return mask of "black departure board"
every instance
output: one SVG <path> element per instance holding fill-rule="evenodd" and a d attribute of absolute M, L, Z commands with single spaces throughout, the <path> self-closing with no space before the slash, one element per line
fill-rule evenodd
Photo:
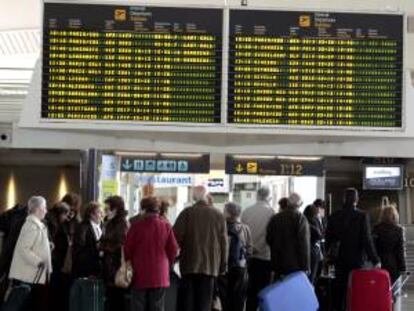
<path fill-rule="evenodd" d="M 41 117 L 47 119 L 65 119 L 197 123 L 221 123 L 221 84 L 223 11 L 219 9 L 108 5 L 53 3 L 44 4 L 42 100 Z"/>
<path fill-rule="evenodd" d="M 403 15 L 308 12 L 254 10 L 230 10 L 230 42 L 228 94 L 228 122 L 238 124 L 309 126 L 401 128 L 402 124 Z"/>

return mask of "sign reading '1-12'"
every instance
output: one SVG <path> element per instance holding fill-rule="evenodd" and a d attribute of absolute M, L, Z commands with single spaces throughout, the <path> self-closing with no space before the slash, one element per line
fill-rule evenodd
<path fill-rule="evenodd" d="M 222 10 L 214 9 L 158 7 L 56 3 L 46 3 L 44 9 L 43 55 L 42 119 L 71 119 L 206 123 L 220 123 L 221 107 L 221 72 Z"/>
<path fill-rule="evenodd" d="M 403 17 L 399 15 L 334 13 L 251 10 L 230 10 L 230 42 L 228 96 L 228 122 L 242 124 L 294 125 L 314 126 L 402 127 L 402 119 Z"/>

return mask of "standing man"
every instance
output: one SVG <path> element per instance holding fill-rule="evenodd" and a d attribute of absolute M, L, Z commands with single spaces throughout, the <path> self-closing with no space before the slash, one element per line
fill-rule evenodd
<path fill-rule="evenodd" d="M 335 310 L 342 311 L 345 309 L 345 301 L 348 279 L 352 270 L 363 268 L 367 259 L 375 265 L 378 265 L 379 259 L 375 250 L 371 233 L 369 217 L 367 213 L 357 208 L 358 204 L 358 191 L 354 188 L 347 188 L 344 193 L 344 204 L 342 209 L 334 213 L 329 217 L 326 234 L 326 245 L 328 258 L 335 266 L 336 280 L 335 293 L 336 291 L 334 302 L 336 303 Z"/>
<path fill-rule="evenodd" d="M 258 302 L 257 295 L 261 290 L 270 284 L 271 280 L 270 250 L 266 242 L 266 227 L 274 213 L 274 212 L 270 205 L 270 189 L 267 187 L 261 187 L 257 192 L 257 202 L 252 206 L 245 210 L 242 215 L 241 221 L 249 227 L 252 235 L 253 248 L 253 252 L 248 265 L 248 271 L 249 281 L 246 306 L 246 311 L 257 311 L 258 307 Z"/>
<path fill-rule="evenodd" d="M 313 204 L 318 210 L 318 222 L 317 224 L 323 236 L 325 235 L 327 224 L 327 223 L 326 202 L 324 200 L 320 199 L 316 199 Z"/>
<path fill-rule="evenodd" d="M 174 227 L 177 240 L 181 250 L 180 257 L 180 269 L 182 276 L 182 289 L 179 300 L 179 311 L 211 311 L 214 286 L 217 277 L 225 273 L 227 264 L 228 246 L 226 221 L 222 213 L 209 204 L 208 199 L 208 194 L 206 188 L 202 186 L 196 186 L 193 190 L 194 205 L 185 209 L 179 216 Z"/>
<path fill-rule="evenodd" d="M 43 310 L 48 310 L 47 297 L 47 283 L 52 270 L 51 253 L 50 244 L 47 227 L 43 223 L 47 210 L 46 205 L 46 200 L 40 196 L 32 196 L 28 202 L 28 215 L 19 235 L 14 252 L 9 275 L 9 278 L 15 282 L 25 284 L 33 288 L 37 284 L 37 290 L 32 292 L 32 308 L 34 311 Z"/>
<path fill-rule="evenodd" d="M 305 216 L 299 211 L 299 207 L 303 204 L 300 197 L 297 193 L 293 193 L 288 197 L 287 206 L 272 218 L 267 228 L 267 234 L 266 238 L 271 250 L 271 256 L 272 266 L 276 280 L 293 272 L 302 271 L 308 274 L 310 271 L 310 231 L 308 222 Z"/>

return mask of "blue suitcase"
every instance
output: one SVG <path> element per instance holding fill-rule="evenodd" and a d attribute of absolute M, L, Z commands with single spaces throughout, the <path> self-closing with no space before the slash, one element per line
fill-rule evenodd
<path fill-rule="evenodd" d="M 266 288 L 259 293 L 260 309 L 262 311 L 317 311 L 319 307 L 319 304 L 313 287 L 305 273 L 301 272 L 297 272 L 289 275 L 282 280 Z"/>

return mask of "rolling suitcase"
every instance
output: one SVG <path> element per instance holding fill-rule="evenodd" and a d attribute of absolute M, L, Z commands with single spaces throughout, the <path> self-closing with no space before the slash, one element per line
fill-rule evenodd
<path fill-rule="evenodd" d="M 411 275 L 411 273 L 409 272 L 405 272 L 401 274 L 401 275 L 392 286 L 393 302 L 393 311 L 401 311 L 402 307 L 401 297 L 402 299 L 403 294 L 402 290 L 405 285 L 408 281 Z"/>
<path fill-rule="evenodd" d="M 282 280 L 266 288 L 259 293 L 260 309 L 262 311 L 316 311 L 319 307 L 318 301 L 313 287 L 305 273 L 301 272 L 297 272 L 289 275 Z"/>
<path fill-rule="evenodd" d="M 386 270 L 380 269 L 368 269 L 370 270 L 361 269 L 359 270 L 355 270 L 351 273 L 348 284 L 347 299 L 347 311 L 393 311 L 393 296 L 391 288 L 391 283 L 389 274 Z"/>
<path fill-rule="evenodd" d="M 7 294 L 7 298 L 4 302 L 0 309 L 2 311 L 20 311 L 27 310 L 30 296 L 31 294 L 31 286 L 27 284 L 23 283 L 20 284 L 14 285 L 13 286 L 13 287 L 10 292 L 10 293 Z"/>
<path fill-rule="evenodd" d="M 35 276 L 32 284 L 27 283 L 14 280 L 9 281 L 11 282 L 10 287 L 6 294 L 4 298 L 5 300 L 1 306 L 0 311 L 24 311 L 28 310 L 30 304 L 30 300 L 34 284 L 38 283 L 42 276 L 44 271 L 44 267 L 39 267 L 39 268 Z"/>
<path fill-rule="evenodd" d="M 70 293 L 69 311 L 104 311 L 104 296 L 105 298 L 104 289 L 104 285 L 102 280 L 91 279 L 85 278 L 82 278 L 75 280 Z"/>

